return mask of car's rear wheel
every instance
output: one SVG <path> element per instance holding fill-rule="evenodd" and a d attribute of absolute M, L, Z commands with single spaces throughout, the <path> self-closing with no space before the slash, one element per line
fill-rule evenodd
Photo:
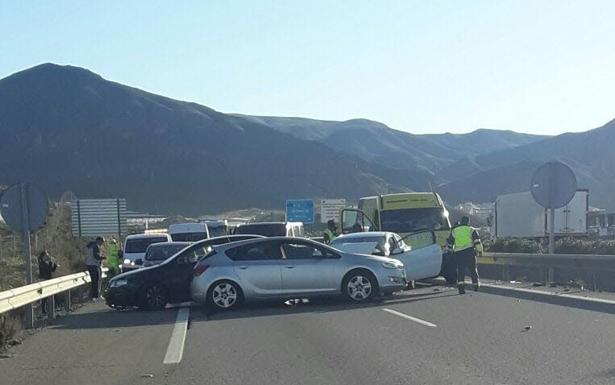
<path fill-rule="evenodd" d="M 146 285 L 141 291 L 139 301 L 139 307 L 144 308 L 150 310 L 157 310 L 164 309 L 168 301 L 168 294 L 166 288 L 158 284 L 153 284 L 151 285 Z"/>
<path fill-rule="evenodd" d="M 240 304 L 242 297 L 242 292 L 238 285 L 230 281 L 220 281 L 213 284 L 209 291 L 207 296 L 208 304 L 213 305 L 216 309 L 223 310 L 227 310 L 236 307 Z"/>
<path fill-rule="evenodd" d="M 376 294 L 378 290 L 377 282 L 371 273 L 362 270 L 358 270 L 349 273 L 344 279 L 342 284 L 342 288 L 344 296 L 351 301 L 356 302 L 364 302 L 373 298 Z"/>

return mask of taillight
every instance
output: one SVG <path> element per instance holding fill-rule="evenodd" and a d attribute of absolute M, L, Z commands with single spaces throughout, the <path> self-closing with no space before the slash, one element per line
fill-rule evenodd
<path fill-rule="evenodd" d="M 204 273 L 209 267 L 209 265 L 202 264 L 198 264 L 194 269 L 194 276 L 197 277 Z"/>

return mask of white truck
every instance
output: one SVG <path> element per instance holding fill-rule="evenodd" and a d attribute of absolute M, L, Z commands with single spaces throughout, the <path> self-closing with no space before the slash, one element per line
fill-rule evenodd
<path fill-rule="evenodd" d="M 515 193 L 503 195 L 496 197 L 492 232 L 496 238 L 503 237 L 536 238 L 548 236 L 549 227 L 547 210 L 536 203 L 530 192 Z M 589 190 L 580 188 L 567 206 L 555 210 L 555 234 L 560 236 L 565 235 L 586 235 L 588 227 L 587 219 L 589 208 Z"/>

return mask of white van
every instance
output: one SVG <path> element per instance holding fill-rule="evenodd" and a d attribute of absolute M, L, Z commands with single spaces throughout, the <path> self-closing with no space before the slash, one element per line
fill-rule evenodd
<path fill-rule="evenodd" d="M 178 224 L 173 224 L 169 226 L 169 230 L 168 232 L 171 237 L 173 241 L 188 242 L 194 242 L 205 239 L 208 239 L 210 236 L 207 224 L 205 223 L 182 223 Z"/>
<path fill-rule="evenodd" d="M 140 267 L 143 263 L 147 247 L 153 243 L 170 242 L 172 239 L 167 233 L 148 233 L 146 234 L 136 234 L 127 236 L 124 243 L 122 271 L 128 271 Z"/>

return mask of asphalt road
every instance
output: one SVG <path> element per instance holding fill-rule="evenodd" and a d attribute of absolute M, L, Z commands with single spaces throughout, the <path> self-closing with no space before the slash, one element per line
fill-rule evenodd
<path fill-rule="evenodd" d="M 0 360 L 0 385 L 97 384 L 421 384 L 611 384 L 615 382 L 615 315 L 481 293 L 459 296 L 451 289 L 425 287 L 380 303 L 358 306 L 335 301 L 320 301 L 292 306 L 273 304 L 247 307 L 226 313 L 207 314 L 203 308 L 193 307 L 178 316 L 178 308 L 155 312 L 130 311 L 116 312 L 97 304 L 90 305 L 29 338 L 13 350 L 14 357 Z M 190 322 L 181 320 L 189 314 Z"/>

